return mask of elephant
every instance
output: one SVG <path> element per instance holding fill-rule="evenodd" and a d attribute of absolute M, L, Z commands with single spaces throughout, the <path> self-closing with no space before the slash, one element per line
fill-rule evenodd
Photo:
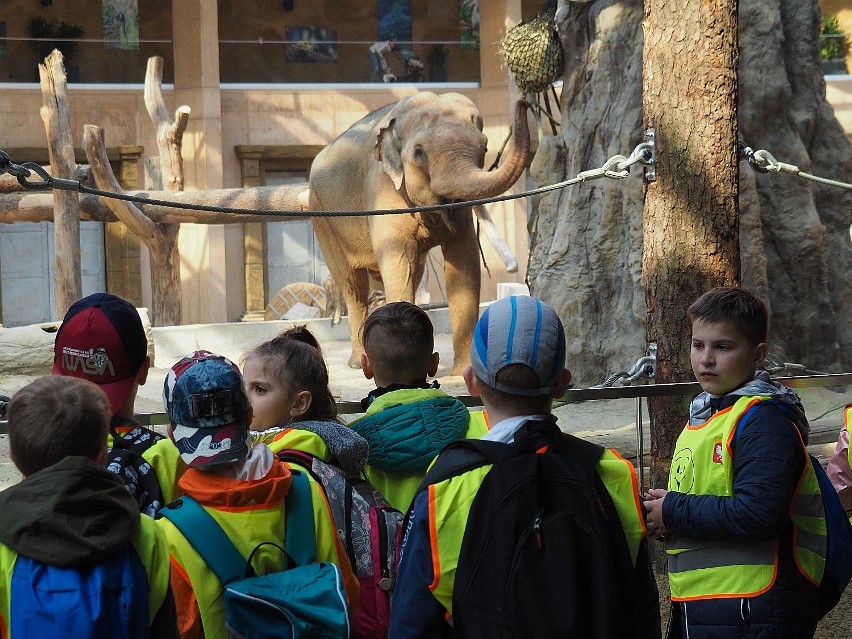
<path fill-rule="evenodd" d="M 502 194 L 517 181 L 525 169 L 529 155 L 530 133 L 527 121 L 528 102 L 520 99 L 515 108 L 511 140 L 501 165 L 492 171 L 484 170 L 487 141 L 480 112 L 470 99 L 458 93 L 437 94 L 423 91 L 384 106 L 361 119 L 322 150 L 312 164 L 309 179 L 309 207 L 311 211 L 387 210 L 482 199 Z M 478 242 L 473 220 L 474 213 L 490 222 L 484 207 L 461 206 L 440 211 L 406 214 L 311 218 L 323 256 L 348 308 L 352 347 L 349 366 L 358 368 L 363 350 L 359 332 L 368 312 L 369 273 L 382 280 L 388 301 L 414 301 L 415 291 L 423 273 L 429 249 L 440 245 L 444 258 L 444 269 L 455 360 L 450 374 L 458 374 L 469 361 L 470 343 L 479 313 L 480 271 Z"/>

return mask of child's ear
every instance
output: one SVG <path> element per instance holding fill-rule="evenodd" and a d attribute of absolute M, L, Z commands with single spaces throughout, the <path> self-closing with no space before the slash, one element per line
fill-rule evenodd
<path fill-rule="evenodd" d="M 105 445 L 99 449 L 97 454 L 93 457 L 93 461 L 98 465 L 102 467 L 106 467 L 107 463 L 107 449 Z"/>
<path fill-rule="evenodd" d="M 437 372 L 439 364 L 440 356 L 438 352 L 434 352 L 430 357 L 427 369 L 427 377 L 434 377 Z"/>
<path fill-rule="evenodd" d="M 368 357 L 365 352 L 360 355 L 360 360 L 362 371 L 366 379 L 371 379 L 374 377 L 374 373 Z"/>
<path fill-rule="evenodd" d="M 303 390 L 296 393 L 293 403 L 290 409 L 290 415 L 292 419 L 298 418 L 308 412 L 312 403 L 312 393 L 307 390 Z"/>
<path fill-rule="evenodd" d="M 136 381 L 139 386 L 145 385 L 148 375 L 151 364 L 151 360 L 150 356 L 146 356 L 143 361 L 137 373 L 136 377 Z"/>
<path fill-rule="evenodd" d="M 558 379 L 556 384 L 561 388 L 552 394 L 553 399 L 557 399 L 564 394 L 564 388 L 568 386 L 571 382 L 572 377 L 572 373 L 567 369 L 563 369 L 563 370 Z"/>
<path fill-rule="evenodd" d="M 766 343 L 761 343 L 756 346 L 755 352 L 755 358 L 753 363 L 756 368 L 764 361 L 768 353 L 768 347 Z"/>
<path fill-rule="evenodd" d="M 477 397 L 481 395 L 477 378 L 471 365 L 467 365 L 462 371 L 462 375 L 469 393 L 473 397 Z"/>

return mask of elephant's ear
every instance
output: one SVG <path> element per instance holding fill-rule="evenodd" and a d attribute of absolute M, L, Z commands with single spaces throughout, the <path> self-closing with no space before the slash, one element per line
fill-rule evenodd
<path fill-rule="evenodd" d="M 396 190 L 402 189 L 403 175 L 403 169 L 401 157 L 401 143 L 396 134 L 395 127 L 396 119 L 392 118 L 386 126 L 381 127 L 377 136 L 377 140 L 374 150 L 374 154 L 377 160 L 381 161 L 383 165 L 383 169 L 392 180 Z"/>

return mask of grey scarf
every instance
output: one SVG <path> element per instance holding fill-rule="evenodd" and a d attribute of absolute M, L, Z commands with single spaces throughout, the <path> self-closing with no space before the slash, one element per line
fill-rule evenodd
<path fill-rule="evenodd" d="M 803 440 L 807 446 L 810 428 L 799 397 L 795 391 L 771 379 L 769 373 L 765 371 L 758 371 L 753 380 L 730 392 L 725 396 L 767 396 L 790 407 L 792 420 L 800 432 Z M 710 418 L 714 411 L 711 401 L 712 397 L 708 392 L 702 392 L 691 401 L 689 423 L 694 426 L 702 424 Z"/>
<path fill-rule="evenodd" d="M 369 446 L 366 440 L 350 428 L 335 421 L 305 421 L 297 422 L 281 427 L 274 427 L 261 432 L 252 432 L 253 440 L 270 443 L 278 433 L 291 428 L 308 431 L 316 434 L 321 438 L 335 459 L 340 468 L 349 473 L 360 474 L 364 467 L 369 453 Z"/>

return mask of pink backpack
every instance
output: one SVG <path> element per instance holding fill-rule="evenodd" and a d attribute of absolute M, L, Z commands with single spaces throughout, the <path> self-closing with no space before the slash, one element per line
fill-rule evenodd
<path fill-rule="evenodd" d="M 390 600 L 396 577 L 396 551 L 401 535 L 403 515 L 389 504 L 382 494 L 364 478 L 351 475 L 339 468 L 308 453 L 295 450 L 285 450 L 276 454 L 280 460 L 303 467 L 323 488 L 339 535 L 360 585 L 360 604 L 351 619 L 351 638 L 356 639 L 384 639 L 387 635 L 390 607 Z"/>

